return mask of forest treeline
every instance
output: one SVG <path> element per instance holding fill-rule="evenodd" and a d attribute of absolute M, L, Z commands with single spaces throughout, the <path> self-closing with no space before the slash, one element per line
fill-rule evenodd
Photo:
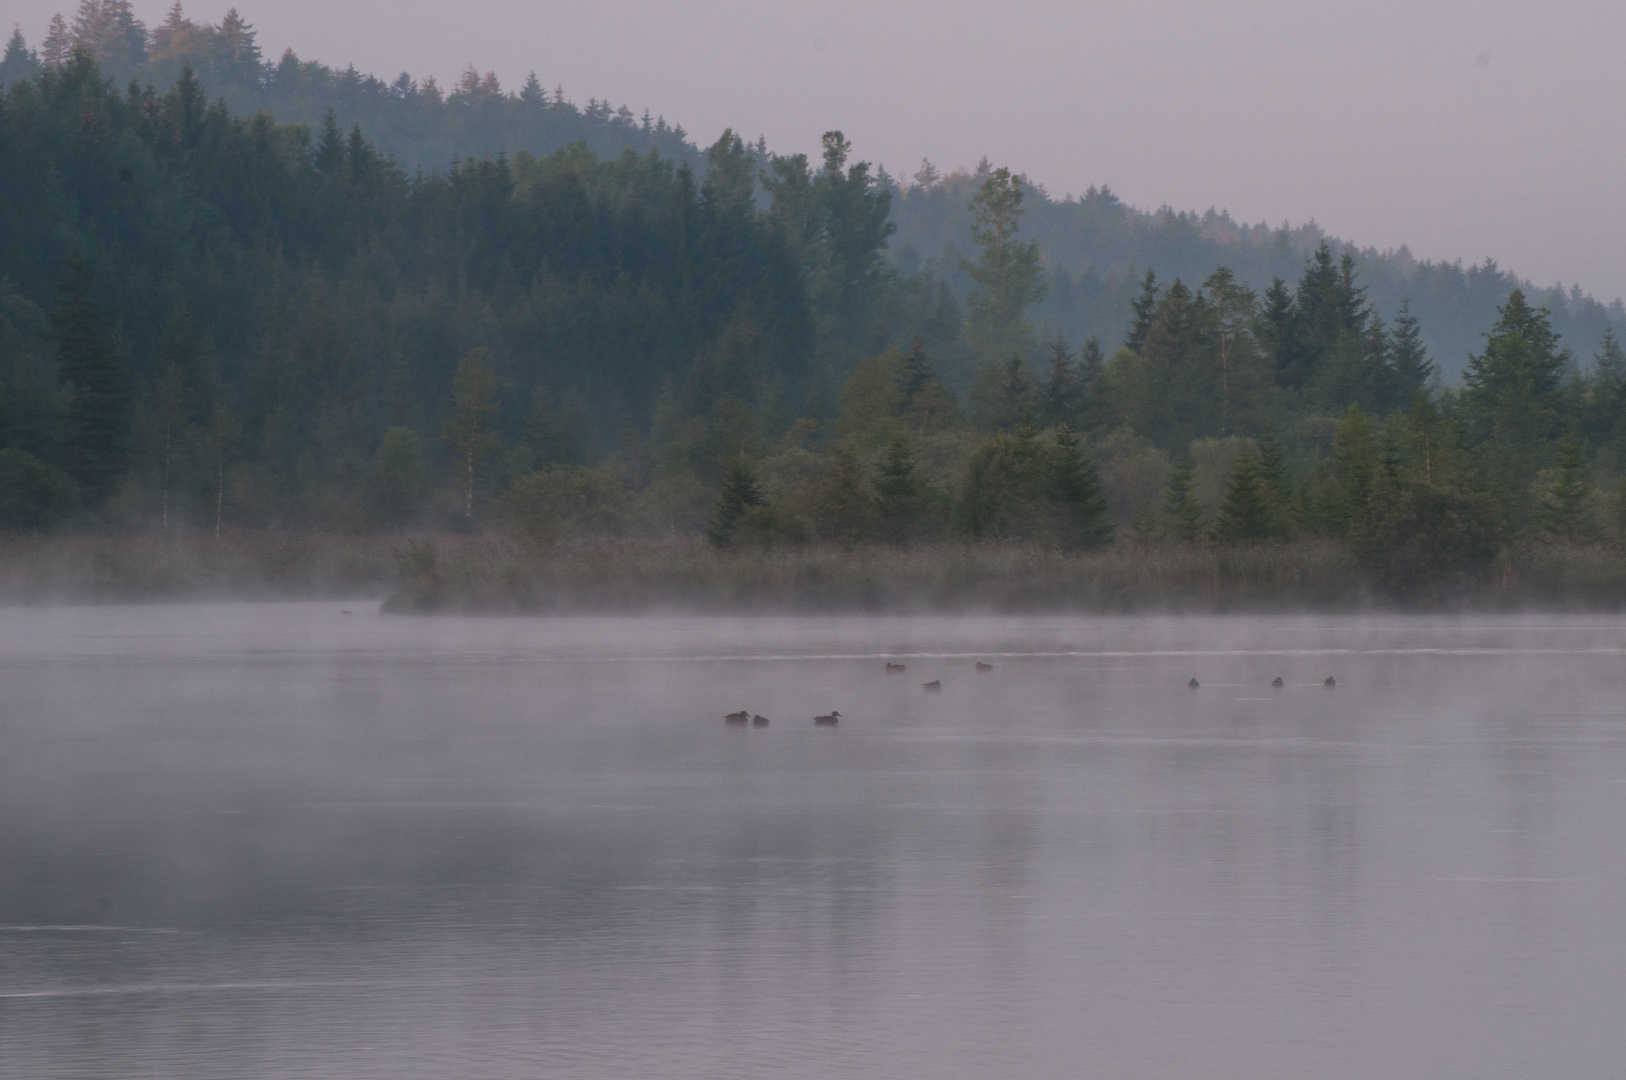
<path fill-rule="evenodd" d="M 145 27 L 128 0 L 81 0 L 73 17 L 55 19 L 37 50 L 15 32 L 0 64 L 0 88 L 37 74 L 42 66 L 64 65 L 75 48 L 89 52 L 115 84 L 170 87 L 189 64 L 209 101 L 223 101 L 232 114 L 247 116 L 259 111 L 318 130 L 330 110 L 342 132 L 359 123 L 372 146 L 408 171 L 444 172 L 458 161 L 524 151 L 543 157 L 578 141 L 606 160 L 629 148 L 704 170 L 704 157 L 681 126 L 595 98 L 579 106 L 542 71 L 506 88 L 494 73 L 469 68 L 443 86 L 433 77 L 378 77 L 300 59 L 289 49 L 279 56 L 263 55 L 252 24 L 233 8 L 215 25 L 192 21 L 178 2 Z M 1150 267 L 1163 279 L 1199 280 L 1218 265 L 1230 266 L 1237 278 L 1262 292 L 1275 277 L 1295 279 L 1304 260 L 1325 240 L 1336 255 L 1355 254 L 1373 307 L 1390 319 L 1406 301 L 1443 376 L 1456 381 L 1500 305 L 1516 287 L 1549 312 L 1554 327 L 1581 357 L 1596 352 L 1606 327 L 1626 325 L 1626 311 L 1618 298 L 1602 304 L 1574 286 L 1534 286 L 1488 259 L 1476 265 L 1415 259 L 1408 250 L 1378 251 L 1327 236 L 1313 222 L 1295 226 L 1239 223 L 1223 212 L 1144 211 L 1126 204 L 1108 187 L 1090 184 L 1077 196 L 1054 197 L 1040 185 L 1027 190 L 1026 229 L 1044 243 L 1043 294 L 1032 310 L 1041 335 L 1060 334 L 1074 341 L 1120 339 L 1142 274 Z M 960 263 L 973 249 L 969 200 L 993 168 L 986 160 L 974 168 L 943 171 L 924 161 L 908 177 L 874 169 L 876 184 L 891 195 L 896 234 L 886 253 L 906 279 L 925 271 L 963 305 L 975 285 Z M 951 382 L 962 386 L 972 375 L 968 356 L 944 354 L 941 362 Z M 773 155 L 760 137 L 745 148 L 763 170 Z"/>
<path fill-rule="evenodd" d="M 354 125 L 290 123 L 209 98 L 189 62 L 165 91 L 112 81 L 76 33 L 125 3 L 85 1 L 68 44 L 7 85 L 0 116 L 0 514 L 10 527 L 190 532 L 228 527 L 343 531 L 504 527 L 539 544 L 574 535 L 708 534 L 718 546 L 1024 538 L 1070 548 L 1155 538 L 1202 544 L 1329 536 L 1351 544 L 1396 588 L 1483 573 L 1514 544 L 1616 537 L 1626 460 L 1626 357 L 1608 332 L 1591 355 L 1573 355 L 1549 310 L 1517 289 L 1491 311 L 1459 382 L 1443 382 L 1422 321 L 1405 303 L 1381 318 L 1356 254 L 1322 243 L 1260 290 L 1224 264 L 1169 278 L 1142 272 L 1115 332 L 1070 341 L 1039 317 L 1055 281 L 1030 214 L 1041 198 L 1020 177 L 993 167 L 961 192 L 970 229 L 954 275 L 892 261 L 898 190 L 831 131 L 819 159 L 772 155 L 728 132 L 697 158 L 627 149 L 606 158 L 579 141 L 552 152 L 471 156 L 444 170 L 410 172 Z M 200 37 L 212 49 L 226 37 L 226 22 Z"/>

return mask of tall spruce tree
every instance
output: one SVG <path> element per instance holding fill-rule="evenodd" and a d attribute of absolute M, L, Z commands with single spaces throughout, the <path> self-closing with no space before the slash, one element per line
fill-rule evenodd
<path fill-rule="evenodd" d="M 927 488 L 919 472 L 908 439 L 900 434 L 891 439 L 877 468 L 873 486 L 874 516 L 879 537 L 887 543 L 899 544 L 920 538 L 926 530 Z"/>
<path fill-rule="evenodd" d="M 65 424 L 65 458 L 69 472 L 78 483 L 86 503 L 95 506 L 111 495 L 126 471 L 128 425 L 130 414 L 130 388 L 120 351 L 112 335 L 112 315 L 91 297 L 90 286 L 94 275 L 80 252 L 75 251 L 69 262 L 69 277 L 57 284 L 58 309 L 50 315 L 50 340 L 55 344 L 59 379 L 70 388 Z"/>
<path fill-rule="evenodd" d="M 749 461 L 741 455 L 731 463 L 707 528 L 707 537 L 715 546 L 726 547 L 733 542 L 742 520 L 752 508 L 764 506 L 765 500 Z"/>
<path fill-rule="evenodd" d="M 1175 537 L 1189 543 L 1203 538 L 1206 512 L 1196 493 L 1195 470 L 1190 457 L 1183 455 L 1175 460 L 1166 485 L 1163 510 L 1170 530 Z"/>
<path fill-rule="evenodd" d="M 1152 324 L 1159 302 L 1159 291 L 1155 272 L 1149 268 L 1142 279 L 1140 291 L 1131 302 L 1133 316 L 1130 329 L 1125 341 L 1125 347 L 1136 353 L 1141 352 Z"/>
<path fill-rule="evenodd" d="M 1263 540 L 1273 536 L 1275 525 L 1271 501 L 1253 453 L 1244 447 L 1237 455 L 1228 478 L 1226 492 L 1213 524 L 1213 534 L 1219 541 L 1234 543 Z"/>

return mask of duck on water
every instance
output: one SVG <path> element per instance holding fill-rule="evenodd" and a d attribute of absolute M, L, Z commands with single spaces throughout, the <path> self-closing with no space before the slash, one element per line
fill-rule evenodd
<path fill-rule="evenodd" d="M 815 716 L 813 720 L 814 724 L 818 726 L 837 726 L 841 715 L 838 710 L 832 710 L 831 714 Z"/>

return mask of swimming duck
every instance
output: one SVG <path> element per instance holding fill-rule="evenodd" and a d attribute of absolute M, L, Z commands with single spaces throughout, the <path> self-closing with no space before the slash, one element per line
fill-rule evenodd
<path fill-rule="evenodd" d="M 888 674 L 901 673 L 907 669 L 905 663 L 898 663 L 886 662 L 885 669 Z"/>
<path fill-rule="evenodd" d="M 744 726 L 750 721 L 750 712 L 743 710 L 724 715 L 725 723 L 730 726 Z"/>
<path fill-rule="evenodd" d="M 818 726 L 835 726 L 839 723 L 840 714 L 838 710 L 832 710 L 831 714 L 814 717 L 814 723 Z"/>
<path fill-rule="evenodd" d="M 1187 684 L 1189 689 L 1193 691 L 1199 690 L 1200 682 L 1194 677 L 1192 677 Z"/>
<path fill-rule="evenodd" d="M 1271 685 L 1274 689 L 1279 690 L 1285 686 L 1284 681 L 1280 676 L 1274 678 Z"/>
<path fill-rule="evenodd" d="M 974 666 L 977 672 L 985 672 L 993 670 L 993 664 L 977 661 Z"/>
<path fill-rule="evenodd" d="M 1329 675 L 1324 682 L 1325 687 L 1330 690 L 1335 688 L 1336 682 L 1334 678 Z"/>
<path fill-rule="evenodd" d="M 751 722 L 753 727 L 767 727 L 770 723 L 769 719 L 762 715 L 758 714 L 753 716 Z"/>
<path fill-rule="evenodd" d="M 922 684 L 922 689 L 929 692 L 939 692 L 942 688 L 942 684 L 940 680 L 933 680 Z"/>

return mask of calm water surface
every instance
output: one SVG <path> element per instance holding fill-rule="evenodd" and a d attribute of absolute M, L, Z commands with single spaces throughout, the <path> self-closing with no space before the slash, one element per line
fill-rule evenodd
<path fill-rule="evenodd" d="M 1588 1078 L 1626 1075 L 1626 621 L 1615 619 L 406 619 L 328 604 L 0 610 L 0 1073 L 7 1077 L 660 1077 Z M 772 718 L 767 730 L 726 729 L 721 714 L 743 707 Z M 814 728 L 811 716 L 841 710 L 839 729 Z"/>

